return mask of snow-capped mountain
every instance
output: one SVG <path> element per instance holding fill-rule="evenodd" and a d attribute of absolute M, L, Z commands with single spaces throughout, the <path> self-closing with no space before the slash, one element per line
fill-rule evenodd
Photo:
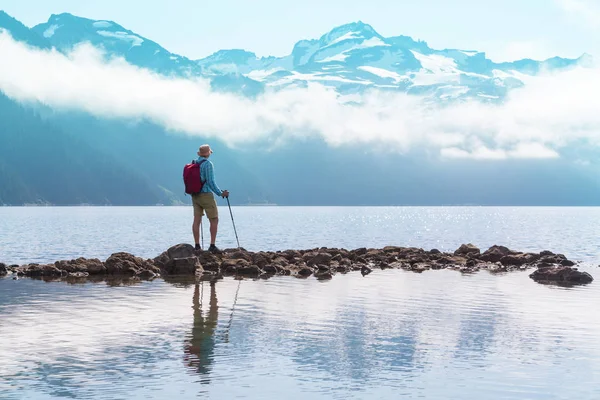
<path fill-rule="evenodd" d="M 317 40 L 306 40 L 298 42 L 289 56 L 278 58 L 272 57 L 258 58 L 252 53 L 241 50 L 230 50 L 220 51 L 198 62 L 206 73 L 238 73 L 272 87 L 283 87 L 291 85 L 304 86 L 311 82 L 318 82 L 346 93 L 358 92 L 370 88 L 405 91 L 414 94 L 430 94 L 439 99 L 474 97 L 482 99 L 500 99 L 512 88 L 523 86 L 526 76 L 536 74 L 543 68 L 565 68 L 587 61 L 587 55 L 577 60 L 554 58 L 545 61 L 523 60 L 510 63 L 493 63 L 483 52 L 456 49 L 432 50 L 424 41 L 416 41 L 406 36 L 383 38 L 370 25 L 358 22 L 337 27 Z"/>
<path fill-rule="evenodd" d="M 156 43 L 133 32 L 112 21 L 94 20 L 77 17 L 67 13 L 51 16 L 47 22 L 34 26 L 32 31 L 45 38 L 55 47 L 63 51 L 71 50 L 76 45 L 83 42 L 88 42 L 93 45 L 101 48 L 110 54 L 122 56 L 130 63 L 162 73 L 167 74 L 175 73 L 196 75 L 200 74 L 200 68 L 195 62 L 176 54 L 171 53 Z"/>
<path fill-rule="evenodd" d="M 577 59 L 554 58 L 543 61 L 526 59 L 508 63 L 495 63 L 480 51 L 455 49 L 433 50 L 424 41 L 417 41 L 407 36 L 384 38 L 371 26 L 359 21 L 335 28 L 318 39 L 300 41 L 294 47 L 290 55 L 283 57 L 257 57 L 254 53 L 239 49 L 219 51 L 201 60 L 192 60 L 170 52 L 154 42 L 131 31 L 112 21 L 85 19 L 65 13 L 51 16 L 48 21 L 29 30 L 9 17 L 0 15 L 0 26 L 12 32 L 16 38 L 41 47 L 52 46 L 62 51 L 68 51 L 79 43 L 88 42 L 103 49 L 109 54 L 123 57 L 132 64 L 164 74 L 187 76 L 203 76 L 211 80 L 214 89 L 239 92 L 248 95 L 254 95 L 268 88 L 278 89 L 292 86 L 304 87 L 311 83 L 317 83 L 334 88 L 342 94 L 360 93 L 368 89 L 389 90 L 429 96 L 439 101 L 474 98 L 484 101 L 500 101 L 511 89 L 524 85 L 528 77 L 536 74 L 542 69 L 560 69 L 589 63 L 590 57 L 585 55 Z"/>

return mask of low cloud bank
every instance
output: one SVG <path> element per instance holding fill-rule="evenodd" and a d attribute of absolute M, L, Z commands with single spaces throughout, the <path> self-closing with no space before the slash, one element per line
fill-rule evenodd
<path fill-rule="evenodd" d="M 420 97 L 397 93 L 370 91 L 360 96 L 360 105 L 348 104 L 334 91 L 317 84 L 304 88 L 293 88 L 268 92 L 254 99 L 211 90 L 209 82 L 203 79 L 169 78 L 131 65 L 120 59 L 107 60 L 100 51 L 88 45 L 80 45 L 71 54 L 36 49 L 16 41 L 4 31 L 0 35 L 0 91 L 19 101 L 37 101 L 57 109 L 85 111 L 97 116 L 115 118 L 145 118 L 170 129 L 221 141 L 233 146 L 263 140 L 282 140 L 295 137 L 319 137 L 332 146 L 348 144 L 373 144 L 404 152 L 416 147 L 424 147 L 435 150 L 444 157 L 484 159 L 533 158 L 559 158 L 561 149 L 576 142 L 594 146 L 600 146 L 600 68 L 578 68 L 555 74 L 546 74 L 530 78 L 524 88 L 514 90 L 502 105 L 485 104 L 474 101 L 448 106 L 434 106 Z"/>

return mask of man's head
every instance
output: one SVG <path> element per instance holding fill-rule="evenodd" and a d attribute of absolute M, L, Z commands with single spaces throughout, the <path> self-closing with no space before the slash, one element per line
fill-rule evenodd
<path fill-rule="evenodd" d="M 207 144 L 203 144 L 205 145 L 200 146 L 199 150 L 197 154 L 201 157 L 205 157 L 208 158 L 213 152 L 209 145 Z"/>

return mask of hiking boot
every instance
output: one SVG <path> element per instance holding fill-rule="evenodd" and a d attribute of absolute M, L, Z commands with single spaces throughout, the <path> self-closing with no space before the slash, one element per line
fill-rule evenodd
<path fill-rule="evenodd" d="M 200 245 L 198 244 L 196 244 L 195 247 L 195 251 L 200 251 L 202 250 Z"/>
<path fill-rule="evenodd" d="M 211 244 L 208 250 L 210 252 L 216 254 L 221 254 L 222 252 L 221 250 L 217 248 L 214 244 Z"/>

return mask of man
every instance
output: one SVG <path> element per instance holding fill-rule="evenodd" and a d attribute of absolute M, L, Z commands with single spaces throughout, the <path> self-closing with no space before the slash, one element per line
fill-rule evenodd
<path fill-rule="evenodd" d="M 210 222 L 210 229 L 211 241 L 209 251 L 215 253 L 220 253 L 220 250 L 215 245 L 218 227 L 218 208 L 213 193 L 226 199 L 230 193 L 226 190 L 221 190 L 218 186 L 215 181 L 213 164 L 208 159 L 213 152 L 209 145 L 206 144 L 199 147 L 197 163 L 203 162 L 200 166 L 200 175 L 203 186 L 200 193 L 192 195 L 192 200 L 194 212 L 194 218 L 192 230 L 195 241 L 195 250 L 202 250 L 199 241 L 199 231 L 202 218 L 205 212 Z"/>

